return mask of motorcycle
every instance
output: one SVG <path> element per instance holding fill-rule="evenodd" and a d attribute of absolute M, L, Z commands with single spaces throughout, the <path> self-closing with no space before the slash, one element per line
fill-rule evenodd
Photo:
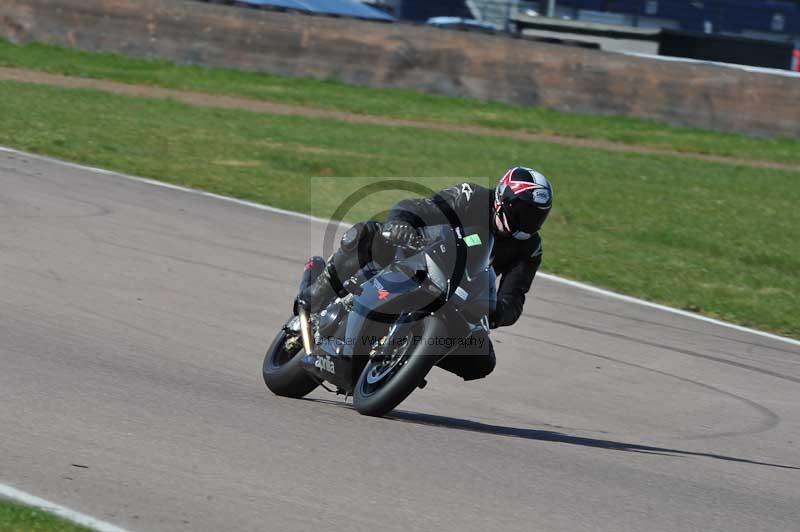
<path fill-rule="evenodd" d="M 267 350 L 262 369 L 265 385 L 276 395 L 300 399 L 321 385 L 330 391 L 352 397 L 354 408 L 363 415 L 383 416 L 395 408 L 417 388 L 425 387 L 427 374 L 441 360 L 452 353 L 477 333 L 490 331 L 488 317 L 496 303 L 496 276 L 491 263 L 493 236 L 490 230 L 471 227 L 455 227 L 440 225 L 422 228 L 420 241 L 408 246 L 397 247 L 393 261 L 384 266 L 371 262 L 362 266 L 358 274 L 342 282 L 348 295 L 336 299 L 317 314 L 310 314 L 302 304 L 295 303 L 295 313 L 280 330 Z M 313 257 L 306 263 L 299 289 L 300 294 L 322 271 L 326 264 L 321 257 Z"/>

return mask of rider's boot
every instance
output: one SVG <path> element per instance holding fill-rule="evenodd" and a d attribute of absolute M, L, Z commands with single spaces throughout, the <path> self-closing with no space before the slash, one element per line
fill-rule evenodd
<path fill-rule="evenodd" d="M 341 283 L 331 275 L 332 268 L 330 262 L 321 273 L 306 289 L 302 291 L 299 297 L 311 313 L 316 313 L 325 308 L 337 297 L 343 297 L 348 293 L 341 285 Z M 334 286 L 338 286 L 339 290 L 335 289 Z"/>
<path fill-rule="evenodd" d="M 342 297 L 346 296 L 347 292 L 337 280 L 335 267 L 334 269 L 330 261 L 323 270 L 313 282 L 302 291 L 298 297 L 295 308 L 302 306 L 313 314 L 317 314 L 328 307 L 337 296 Z M 324 350 L 314 349 L 314 353 L 306 353 L 302 359 L 302 364 L 308 372 L 322 380 L 329 380 L 336 372 L 335 362 L 331 358 L 331 354 L 326 354 Z M 317 330 L 318 334 L 327 334 L 323 331 Z M 334 287 L 341 287 L 338 292 Z"/>
<path fill-rule="evenodd" d="M 376 222 L 358 223 L 345 233 L 341 241 L 340 248 L 333 253 L 318 276 L 302 290 L 295 302 L 295 314 L 301 307 L 314 314 L 318 314 L 329 306 L 336 297 L 344 297 L 348 295 L 347 285 L 351 290 L 359 284 L 359 274 L 362 264 L 368 264 L 372 259 L 371 243 L 380 233 L 380 224 Z M 302 362 L 306 370 L 323 380 L 329 379 L 331 374 L 336 373 L 336 364 L 331 355 L 315 350 L 315 353 L 304 355 Z M 323 264 L 322 258 L 315 258 L 313 264 L 314 271 Z"/>
<path fill-rule="evenodd" d="M 333 253 L 327 261 L 321 274 L 300 293 L 300 299 L 311 313 L 316 313 L 324 309 L 337 297 L 345 297 L 348 293 L 344 284 L 361 269 L 361 261 L 357 247 L 358 240 L 366 237 L 358 236 L 364 232 L 362 226 L 365 224 L 358 224 L 343 236 L 341 247 Z M 350 233 L 356 233 L 355 237 Z M 368 262 L 365 257 L 364 263 Z"/>
<path fill-rule="evenodd" d="M 347 295 L 348 291 L 343 285 L 360 271 L 363 265 L 368 264 L 373 258 L 373 249 L 375 241 L 384 242 L 380 237 L 382 225 L 377 222 L 371 221 L 356 224 L 345 233 L 341 240 L 339 249 L 332 254 L 325 265 L 323 272 L 300 293 L 297 303 L 304 304 L 305 308 L 311 312 L 316 313 L 324 309 L 337 297 L 343 297 Z"/>

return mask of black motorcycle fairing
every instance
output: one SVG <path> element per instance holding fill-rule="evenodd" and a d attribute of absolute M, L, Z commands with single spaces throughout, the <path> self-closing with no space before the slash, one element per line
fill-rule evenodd
<path fill-rule="evenodd" d="M 453 298 L 463 300 L 463 316 L 469 322 L 475 324 L 479 323 L 485 317 L 489 317 L 496 307 L 497 301 L 496 276 L 493 268 L 489 267 L 473 276 L 454 291 Z"/>
<path fill-rule="evenodd" d="M 402 272 L 388 269 L 361 285 L 361 293 L 353 298 L 353 308 L 347 317 L 346 326 L 343 337 L 348 339 L 343 351 L 343 356 L 355 356 L 368 353 L 376 336 L 386 330 L 399 316 L 410 308 L 413 303 L 417 303 L 431 297 L 429 293 L 425 293 L 421 284 L 413 278 Z"/>
<path fill-rule="evenodd" d="M 321 337 L 330 336 L 335 334 L 341 322 L 345 317 L 347 313 L 347 309 L 345 305 L 340 299 L 336 299 L 331 303 L 317 315 L 317 332 Z"/>
<path fill-rule="evenodd" d="M 346 392 L 352 391 L 354 380 L 353 357 L 342 356 L 342 352 L 345 342 L 334 336 L 329 336 L 320 339 L 315 348 L 313 355 L 304 355 L 304 365 L 308 371 L 318 378 L 332 383 Z"/>

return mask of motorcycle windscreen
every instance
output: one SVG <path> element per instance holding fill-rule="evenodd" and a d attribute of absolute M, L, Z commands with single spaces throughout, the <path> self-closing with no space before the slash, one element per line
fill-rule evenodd
<path fill-rule="evenodd" d="M 491 229 L 472 226 L 461 227 L 455 229 L 448 225 L 430 226 L 424 230 L 426 239 L 429 243 L 426 251 L 430 257 L 447 278 L 454 284 L 453 289 L 461 284 L 464 278 L 470 279 L 489 268 L 491 263 L 491 255 L 494 239 Z"/>

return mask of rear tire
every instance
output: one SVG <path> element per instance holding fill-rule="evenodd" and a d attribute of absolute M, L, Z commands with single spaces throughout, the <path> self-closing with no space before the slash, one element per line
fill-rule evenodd
<path fill-rule="evenodd" d="M 303 353 L 302 346 L 294 353 L 287 352 L 285 346 L 288 336 L 285 330 L 281 329 L 266 352 L 262 368 L 263 379 L 268 389 L 278 396 L 297 398 L 303 397 L 315 389 L 320 384 L 313 377 L 306 372 L 302 366 Z"/>
<path fill-rule="evenodd" d="M 383 416 L 395 408 L 423 383 L 425 377 L 443 354 L 440 349 L 431 346 L 426 340 L 441 336 L 445 330 L 442 321 L 435 317 L 429 316 L 420 322 L 411 323 L 399 330 L 397 335 L 386 339 L 390 342 L 400 342 L 404 337 L 410 344 L 403 356 L 404 359 L 393 372 L 384 377 L 384 383 L 379 382 L 369 383 L 369 374 L 375 375 L 377 362 L 370 359 L 360 376 L 353 391 L 353 406 L 360 414 L 371 416 Z M 421 337 L 421 341 L 413 342 L 414 336 Z"/>

